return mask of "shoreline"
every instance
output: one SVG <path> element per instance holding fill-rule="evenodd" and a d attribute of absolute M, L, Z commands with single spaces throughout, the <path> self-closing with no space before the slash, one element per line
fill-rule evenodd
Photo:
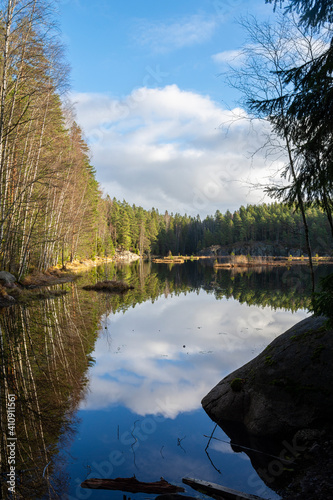
<path fill-rule="evenodd" d="M 0 307 L 8 307 L 20 303 L 28 303 L 33 300 L 51 297 L 68 292 L 50 290 L 47 288 L 52 286 L 71 282 L 79 278 L 81 273 L 95 267 L 111 263 L 118 264 L 129 264 L 141 258 L 137 255 L 129 251 L 117 251 L 115 256 L 109 257 L 97 257 L 93 259 L 75 260 L 71 263 L 67 262 L 63 269 L 60 265 L 49 268 L 46 272 L 38 272 L 34 271 L 25 277 L 21 282 L 17 282 L 14 276 L 8 273 L 11 277 L 11 282 L 4 282 L 0 283 Z M 214 259 L 214 263 L 212 267 L 215 271 L 222 269 L 230 270 L 235 269 L 253 269 L 278 267 L 309 266 L 309 257 L 255 257 L 241 255 L 223 256 L 218 258 L 211 256 L 184 256 L 180 255 L 159 258 L 156 256 L 151 259 L 153 263 L 172 264 L 182 264 L 189 261 L 210 260 Z M 313 257 L 313 263 L 314 267 L 324 264 L 333 264 L 333 259 L 330 257 Z M 217 262 L 222 259 L 226 262 Z"/>
<path fill-rule="evenodd" d="M 113 263 L 130 263 L 141 258 L 129 251 L 119 251 L 112 257 L 97 257 L 94 259 L 89 259 L 75 260 L 71 263 L 67 262 L 63 269 L 60 265 L 52 267 L 43 272 L 34 271 L 29 274 L 22 280 L 18 282 L 13 274 L 7 273 L 9 277 L 9 281 L 4 280 L 0 285 L 0 307 L 9 307 L 16 304 L 22 304 L 31 302 L 33 300 L 55 297 L 67 293 L 66 291 L 53 291 L 48 289 L 48 287 L 72 282 L 80 277 L 80 273 L 101 265 Z"/>

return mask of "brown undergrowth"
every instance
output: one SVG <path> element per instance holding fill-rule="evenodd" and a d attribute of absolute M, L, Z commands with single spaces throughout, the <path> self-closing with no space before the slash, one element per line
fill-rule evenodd
<path fill-rule="evenodd" d="M 36 287 L 53 285 L 58 284 L 69 282 L 74 280 L 77 276 L 70 272 L 61 270 L 57 268 L 52 268 L 44 272 L 34 271 L 23 279 L 19 284 L 25 288 L 32 288 Z"/>
<path fill-rule="evenodd" d="M 0 297 L 3 299 L 8 299 L 9 295 L 8 296 L 7 290 L 4 286 L 0 285 Z"/>

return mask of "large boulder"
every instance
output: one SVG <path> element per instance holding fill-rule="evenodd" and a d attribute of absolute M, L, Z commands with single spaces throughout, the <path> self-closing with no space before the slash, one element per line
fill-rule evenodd
<path fill-rule="evenodd" d="M 333 352 L 333 330 L 325 328 L 325 317 L 311 317 L 302 321 L 277 338 L 257 357 L 222 380 L 203 398 L 202 405 L 210 417 L 223 428 L 231 424 L 243 429 L 249 435 L 261 437 L 285 437 L 305 428 L 320 428 L 330 422 L 333 416 L 333 372 L 332 368 Z"/>
<path fill-rule="evenodd" d="M 114 260 L 117 261 L 128 263 L 135 261 L 141 258 L 140 257 L 140 256 L 132 252 L 123 250 L 125 251 L 116 250 L 116 252 L 114 256 Z"/>
<path fill-rule="evenodd" d="M 0 271 L 0 284 L 4 285 L 5 286 L 12 286 L 16 281 L 16 280 L 15 276 L 10 273 L 6 271 Z"/>

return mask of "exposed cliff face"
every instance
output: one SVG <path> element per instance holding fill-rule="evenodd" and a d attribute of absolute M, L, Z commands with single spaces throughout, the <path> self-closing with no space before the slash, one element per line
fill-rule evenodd
<path fill-rule="evenodd" d="M 333 480 L 329 470 L 333 462 L 332 440 L 333 436 L 332 418 L 333 414 L 333 372 L 332 368 L 333 352 L 333 331 L 325 327 L 325 318 L 308 317 L 275 339 L 264 351 L 251 361 L 226 377 L 203 398 L 202 405 L 208 414 L 229 436 L 232 442 L 240 446 L 237 451 L 244 451 L 244 447 L 258 473 L 269 486 L 283 494 L 283 498 L 301 499 L 306 498 L 327 499 L 327 493 L 333 486 Z"/>
<path fill-rule="evenodd" d="M 123 262 L 127 263 L 135 261 L 139 259 L 140 259 L 139 255 L 129 251 L 126 251 L 116 250 L 116 252 L 114 256 L 114 260 L 118 262 Z"/>

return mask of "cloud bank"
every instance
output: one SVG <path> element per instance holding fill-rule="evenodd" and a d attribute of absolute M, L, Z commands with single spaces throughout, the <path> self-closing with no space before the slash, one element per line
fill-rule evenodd
<path fill-rule="evenodd" d="M 258 203 L 263 201 L 263 189 L 253 189 L 253 184 L 270 182 L 272 173 L 268 168 L 263 155 L 258 154 L 252 160 L 250 153 L 258 149 L 264 141 L 265 128 L 262 123 L 253 128 L 242 109 L 226 110 L 208 96 L 189 91 L 180 90 L 176 84 L 159 88 L 138 88 L 122 99 L 102 94 L 74 94 L 71 99 L 76 103 L 78 119 L 92 152 L 92 163 L 97 171 L 97 177 L 105 192 L 118 199 L 125 199 L 131 204 L 140 205 L 147 209 L 154 207 L 162 212 L 166 210 L 195 216 L 199 213 L 203 217 L 216 211 L 234 210 L 248 203 Z M 274 165 L 273 172 L 279 165 Z"/>

